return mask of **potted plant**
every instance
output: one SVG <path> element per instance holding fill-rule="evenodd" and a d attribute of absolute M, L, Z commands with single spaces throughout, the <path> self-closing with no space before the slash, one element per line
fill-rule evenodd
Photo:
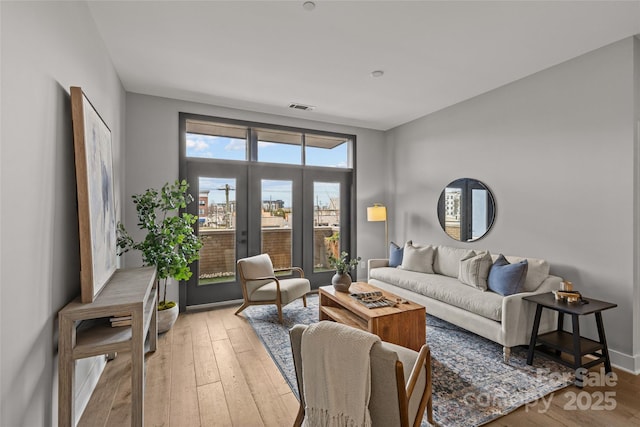
<path fill-rule="evenodd" d="M 349 259 L 349 252 L 343 251 L 338 258 L 334 257 L 333 255 L 329 255 L 329 265 L 336 270 L 336 274 L 332 278 L 332 284 L 337 291 L 344 292 L 348 292 L 352 281 L 349 271 L 356 267 L 361 258 L 360 257 Z"/>
<path fill-rule="evenodd" d="M 138 219 L 138 227 L 147 232 L 144 240 L 137 242 L 130 236 L 122 223 L 118 224 L 117 244 L 119 248 L 118 255 L 122 255 L 132 249 L 141 250 L 144 265 L 156 265 L 158 281 L 164 280 L 162 288 L 161 298 L 158 304 L 158 332 L 164 332 L 170 329 L 176 321 L 178 314 L 178 307 L 175 302 L 166 300 L 167 284 L 169 277 L 178 280 L 188 280 L 191 276 L 190 264 L 199 258 L 199 253 L 202 243 L 195 234 L 193 226 L 197 221 L 197 216 L 184 212 L 180 213 L 180 209 L 185 209 L 187 204 L 193 201 L 193 197 L 186 192 L 189 186 L 186 180 L 176 180 L 174 184 L 166 183 L 159 191 L 155 189 L 148 189 L 144 193 L 131 196 L 136 207 Z"/>

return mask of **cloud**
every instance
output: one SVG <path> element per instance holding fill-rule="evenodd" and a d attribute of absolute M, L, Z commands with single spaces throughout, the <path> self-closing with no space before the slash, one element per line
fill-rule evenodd
<path fill-rule="evenodd" d="M 201 138 L 189 138 L 186 142 L 187 148 L 191 150 L 199 152 L 208 150 L 209 149 L 209 145 L 207 141 L 205 139 Z"/>
<path fill-rule="evenodd" d="M 227 151 L 242 151 L 246 150 L 246 140 L 240 139 L 230 139 L 230 142 L 223 148 Z"/>

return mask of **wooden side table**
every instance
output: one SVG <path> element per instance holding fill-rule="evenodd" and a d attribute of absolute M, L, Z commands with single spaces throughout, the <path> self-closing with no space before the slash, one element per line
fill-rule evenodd
<path fill-rule="evenodd" d="M 528 296 L 523 299 L 537 304 L 536 312 L 528 351 L 527 364 L 531 366 L 536 351 L 574 369 L 583 368 L 589 368 L 600 363 L 604 363 L 606 373 L 612 372 L 602 317 L 602 311 L 617 307 L 617 304 L 607 302 L 594 299 L 586 299 L 582 302 L 569 303 L 556 300 L 554 294 L 550 292 L 548 293 Z M 599 339 L 596 341 L 580 336 L 579 321 L 579 315 L 595 314 Z M 538 333 L 541 315 L 543 308 L 554 310 L 558 312 L 557 330 L 540 335 Z M 572 333 L 563 330 L 564 322 L 564 314 L 571 315 L 572 323 Z M 596 356 L 596 359 L 583 364 L 581 358 L 586 355 Z M 573 363 L 561 358 L 563 352 L 573 356 Z M 581 384 L 582 376 L 576 373 L 577 386 Z"/>
<path fill-rule="evenodd" d="M 330 320 L 345 324 L 378 335 L 382 340 L 418 351 L 426 342 L 426 308 L 413 302 L 401 303 L 394 307 L 367 308 L 349 295 L 354 292 L 366 292 L 381 291 L 386 298 L 396 301 L 399 297 L 391 293 L 363 282 L 353 282 L 350 288 L 350 293 L 337 292 L 332 285 L 319 287 L 320 314 L 319 320 Z"/>
<path fill-rule="evenodd" d="M 157 291 L 155 266 L 138 268 L 117 270 L 92 303 L 82 303 L 79 297 L 65 306 L 59 313 L 59 393 L 58 426 L 63 427 L 72 427 L 76 425 L 74 417 L 74 392 L 75 361 L 79 359 L 122 351 L 129 351 L 132 359 L 131 380 L 131 426 L 143 427 L 144 368 L 145 340 L 149 351 L 155 351 L 157 343 Z M 131 326 L 111 327 L 109 320 L 111 316 L 131 316 Z M 89 328 L 77 327 L 79 322 L 93 320 Z"/>

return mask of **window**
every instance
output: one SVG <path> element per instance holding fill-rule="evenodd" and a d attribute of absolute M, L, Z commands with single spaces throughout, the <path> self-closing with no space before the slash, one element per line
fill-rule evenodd
<path fill-rule="evenodd" d="M 180 113 L 180 176 L 189 182 L 193 197 L 198 196 L 198 202 L 187 206 L 187 212 L 198 216 L 198 233 L 204 244 L 200 252 L 200 259 L 192 265 L 192 275 L 186 285 L 186 306 L 192 306 L 243 298 L 235 273 L 237 259 L 260 253 L 268 253 L 275 268 L 302 267 L 306 276 L 315 287 L 329 283 L 334 272 L 329 263 L 329 256 L 336 256 L 343 250 L 356 253 L 352 240 L 355 217 L 351 201 L 355 197 L 354 168 L 355 136 L 342 134 Z M 291 270 L 285 270 L 277 274 L 292 275 Z"/>
<path fill-rule="evenodd" d="M 342 168 L 348 168 L 348 150 L 350 139 L 346 139 L 341 137 L 336 137 L 320 135 L 307 134 L 305 137 L 305 155 L 306 165 Z"/>
<path fill-rule="evenodd" d="M 259 162 L 278 163 L 302 165 L 302 134 L 298 132 L 293 132 L 263 129 L 257 129 L 257 142 L 258 154 L 257 158 Z"/>
<path fill-rule="evenodd" d="M 238 126 L 195 120 L 186 120 L 186 157 L 207 158 L 229 160 L 247 160 L 247 126 Z"/>
<path fill-rule="evenodd" d="M 351 169 L 351 152 L 352 138 L 332 134 L 310 133 L 303 131 L 294 131 L 277 128 L 261 127 L 253 128 L 247 125 L 240 125 L 231 123 L 192 119 L 186 119 L 186 158 L 205 158 L 209 159 L 245 161 L 252 160 L 263 163 L 301 165 Z"/>

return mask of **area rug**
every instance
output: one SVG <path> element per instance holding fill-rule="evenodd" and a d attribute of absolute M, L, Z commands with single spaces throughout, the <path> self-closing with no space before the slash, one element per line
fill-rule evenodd
<path fill-rule="evenodd" d="M 572 383 L 574 378 L 571 370 L 543 357 L 535 357 L 533 366 L 526 365 L 527 349 L 513 348 L 509 364 L 502 363 L 502 346 L 435 317 L 427 315 L 427 341 L 432 355 L 433 413 L 437 426 L 450 427 L 475 426 L 485 424 L 526 404 L 532 405 L 537 404 L 532 410 L 538 410 L 543 404 L 539 399 Z M 288 330 L 296 324 L 311 324 L 318 321 L 318 299 L 316 295 L 307 298 L 308 307 L 304 308 L 300 299 L 283 308 L 284 325 L 279 324 L 275 306 L 252 306 L 243 311 L 268 351 L 296 396 L 298 393 L 289 339 Z M 427 427 L 426 414 L 422 425 Z"/>

